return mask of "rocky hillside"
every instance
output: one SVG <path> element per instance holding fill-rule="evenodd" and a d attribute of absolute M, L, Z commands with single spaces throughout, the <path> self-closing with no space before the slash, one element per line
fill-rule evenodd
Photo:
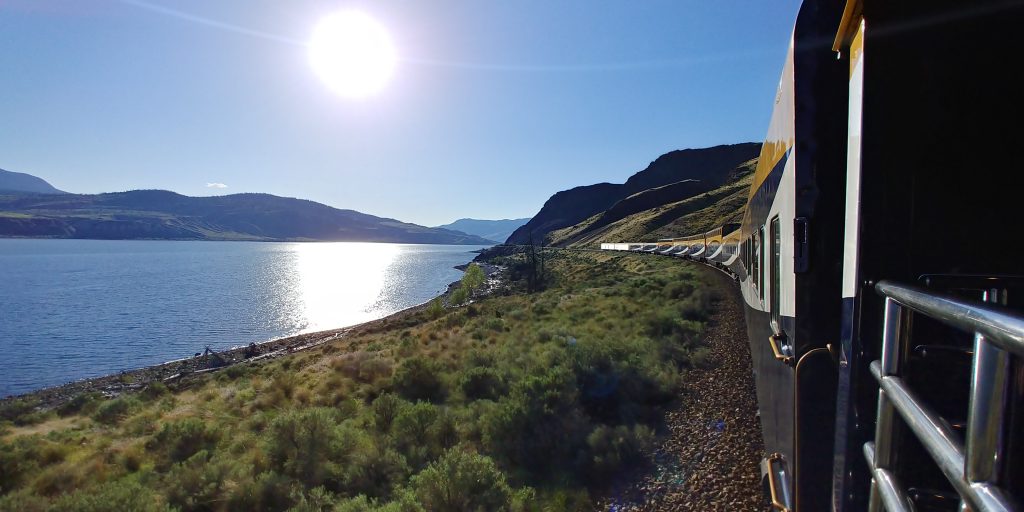
<path fill-rule="evenodd" d="M 699 149 L 676 150 L 660 156 L 643 170 L 636 173 L 623 184 L 604 183 L 580 187 L 557 193 L 548 200 L 537 215 L 510 236 L 506 243 L 512 244 L 545 243 L 566 243 L 564 237 L 560 242 L 549 236 L 552 232 L 574 227 L 583 222 L 598 223 L 598 227 L 605 227 L 599 223 L 623 220 L 612 218 L 638 208 L 642 202 L 664 195 L 665 200 L 681 200 L 680 194 L 687 186 L 696 194 L 716 189 L 727 183 L 739 165 L 757 157 L 760 150 L 760 143 L 743 143 Z M 701 184 L 682 185 L 659 192 L 645 198 L 629 198 L 649 190 L 680 183 L 688 180 L 696 181 Z M 591 218 L 610 209 L 622 200 L 630 200 L 605 220 Z"/>
<path fill-rule="evenodd" d="M 685 236 L 706 231 L 728 222 L 735 222 L 741 219 L 757 161 L 756 157 L 734 167 L 726 177 L 725 184 L 713 189 L 688 195 L 683 183 L 654 188 L 634 195 L 617 203 L 610 209 L 594 215 L 575 225 L 553 231 L 548 236 L 548 243 L 557 246 L 596 248 L 603 242 L 633 241 Z"/>
<path fill-rule="evenodd" d="M 126 192 L 91 195 L 69 194 L 59 195 L 0 193 L 0 237 L 28 237 L 118 239 L 345 241 L 490 245 L 489 240 L 459 232 L 426 227 L 348 210 L 338 209 L 312 201 L 280 197 L 267 194 L 239 194 L 211 197 L 190 197 L 163 190 L 139 190 Z"/>

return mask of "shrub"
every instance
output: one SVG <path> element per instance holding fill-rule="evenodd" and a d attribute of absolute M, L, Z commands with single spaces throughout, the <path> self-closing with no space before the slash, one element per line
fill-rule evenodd
<path fill-rule="evenodd" d="M 470 400 L 487 399 L 495 399 L 508 391 L 504 379 L 500 373 L 492 368 L 484 367 L 474 367 L 463 372 L 459 380 L 459 386 L 465 396 Z"/>
<path fill-rule="evenodd" d="M 292 483 L 287 477 L 272 471 L 268 471 L 259 474 L 254 480 L 242 480 L 238 486 L 229 497 L 226 509 L 231 510 L 264 511 L 276 511 L 289 509 L 293 504 L 294 489 Z"/>
<path fill-rule="evenodd" d="M 492 453 L 502 454 L 511 463 L 532 472 L 538 477 L 558 469 L 559 465 L 571 461 L 576 450 L 582 443 L 589 429 L 578 405 L 578 393 L 571 373 L 560 367 L 554 367 L 538 375 L 529 376 L 515 385 L 509 395 L 501 399 L 495 409 L 482 419 L 484 443 Z"/>
<path fill-rule="evenodd" d="M 503 475 L 496 467 L 491 459 L 482 455 L 456 450 L 450 450 L 412 479 L 412 484 L 419 499 L 427 510 L 452 511 L 497 510 L 508 510 L 512 492 Z"/>
<path fill-rule="evenodd" d="M 156 495 L 150 490 L 142 486 L 133 479 L 123 479 L 102 484 L 96 488 L 80 491 L 63 496 L 54 505 L 51 509 L 72 512 L 103 512 L 113 510 L 126 510 L 145 512 L 168 511 L 169 507 Z"/>
<path fill-rule="evenodd" d="M 481 267 L 475 263 L 471 263 L 467 268 L 461 280 L 462 287 L 466 288 L 469 294 L 471 294 L 484 284 L 486 277 Z"/>
<path fill-rule="evenodd" d="M 5 495 L 0 495 L 0 510 L 5 511 L 32 512 L 46 512 L 50 510 L 49 501 L 45 498 L 37 496 L 27 489 Z M 0 492 L 4 492 L 1 488 Z"/>
<path fill-rule="evenodd" d="M 0 495 L 20 486 L 26 477 L 38 468 L 38 451 L 32 440 L 22 437 L 9 442 L 0 442 Z"/>
<path fill-rule="evenodd" d="M 373 413 L 375 426 L 381 432 L 389 432 L 391 427 L 401 408 L 406 403 L 392 393 L 385 393 L 375 398 L 371 405 Z"/>
<path fill-rule="evenodd" d="M 100 423 L 108 425 L 113 425 L 118 423 L 122 420 L 134 409 L 139 405 L 138 400 L 132 397 L 119 397 L 102 403 L 98 406 L 92 416 L 94 420 Z"/>
<path fill-rule="evenodd" d="M 700 368 L 708 368 L 713 365 L 711 361 L 712 356 L 712 352 L 710 348 L 705 346 L 695 348 L 689 358 L 690 363 L 693 367 Z"/>
<path fill-rule="evenodd" d="M 102 396 L 98 393 L 78 393 L 74 398 L 62 403 L 57 408 L 57 415 L 62 418 L 80 413 L 89 414 L 96 410 L 96 405 Z"/>
<path fill-rule="evenodd" d="M 440 448 L 447 449 L 455 445 L 459 440 L 459 434 L 455 415 L 446 408 L 440 411 L 434 423 L 431 428 L 431 436 Z"/>
<path fill-rule="evenodd" d="M 286 359 L 282 361 L 282 367 L 284 371 L 279 372 L 274 375 L 271 385 L 271 392 L 278 394 L 290 400 L 297 384 L 297 380 L 294 373 L 289 371 L 291 359 Z"/>
<path fill-rule="evenodd" d="M 406 480 L 409 474 L 409 468 L 404 457 L 393 449 L 378 443 L 369 443 L 361 446 L 354 455 L 351 463 L 345 466 L 343 479 L 345 490 L 350 493 L 382 498 L 390 495 L 395 488 Z"/>
<path fill-rule="evenodd" d="M 458 305 L 462 304 L 466 302 L 468 298 L 468 293 L 465 287 L 461 286 L 451 293 L 450 298 L 450 303 L 453 305 Z"/>
<path fill-rule="evenodd" d="M 411 406 L 403 408 L 395 419 L 393 427 L 395 442 L 413 468 L 420 468 L 434 455 L 439 452 L 436 446 L 429 437 L 438 413 L 437 407 L 427 402 L 418 402 Z"/>
<path fill-rule="evenodd" d="M 219 432 L 214 428 L 208 427 L 204 421 L 197 418 L 186 418 L 173 422 L 165 423 L 157 434 L 147 444 L 147 450 L 164 452 L 170 462 L 180 462 L 188 459 L 202 450 L 211 450 L 219 437 Z"/>
<path fill-rule="evenodd" d="M 236 380 L 249 374 L 253 367 L 251 365 L 239 364 L 233 364 L 226 369 L 223 374 L 227 380 Z M 325 347 L 324 349 L 326 353 L 327 347 Z"/>
<path fill-rule="evenodd" d="M 316 487 L 307 492 L 293 491 L 291 498 L 295 501 L 295 505 L 288 512 L 323 512 L 335 510 L 336 498 L 332 493 L 323 487 Z"/>
<path fill-rule="evenodd" d="M 155 400 L 169 393 L 167 386 L 160 381 L 155 381 L 148 384 L 141 394 L 144 399 L 149 400 Z"/>
<path fill-rule="evenodd" d="M 351 453 L 361 436 L 359 432 L 338 426 L 336 422 L 336 413 L 330 409 L 317 407 L 298 411 L 291 411 L 275 419 L 271 425 L 267 443 L 267 450 L 272 467 L 277 471 L 300 481 L 308 488 L 319 486 L 330 480 L 336 481 L 340 472 L 340 465 L 346 464 Z"/>
<path fill-rule="evenodd" d="M 653 445 L 654 435 L 652 430 L 642 425 L 637 425 L 632 428 L 622 425 L 613 428 L 606 425 L 600 425 L 591 432 L 587 439 L 589 453 L 588 468 L 590 475 L 599 481 L 603 481 L 611 477 L 626 467 L 643 461 L 646 451 Z"/>
<path fill-rule="evenodd" d="M 19 426 L 29 425 L 41 422 L 45 419 L 46 414 L 40 411 L 36 411 L 36 403 L 23 399 L 15 399 L 6 402 L 0 403 L 0 421 L 9 421 Z"/>
<path fill-rule="evenodd" d="M 38 494 L 46 496 L 56 496 L 70 492 L 80 487 L 85 481 L 85 476 L 80 472 L 76 472 L 69 463 L 64 465 L 52 466 L 43 470 L 32 482 L 32 489 Z"/>
<path fill-rule="evenodd" d="M 688 282 L 679 280 L 675 280 L 664 287 L 663 293 L 665 297 L 670 300 L 677 300 L 683 297 L 689 296 L 693 291 L 693 286 Z"/>
<path fill-rule="evenodd" d="M 444 385 L 439 375 L 441 371 L 438 364 L 430 360 L 420 357 L 413 357 L 403 361 L 396 371 L 393 377 L 393 386 L 396 392 L 406 399 L 413 401 L 421 400 L 442 401 L 446 394 Z"/>
<path fill-rule="evenodd" d="M 170 505 L 185 510 L 207 510 L 213 507 L 216 503 L 226 501 L 226 484 L 233 479 L 231 475 L 232 465 L 229 461 L 219 458 L 211 458 L 207 451 L 201 450 L 185 461 L 174 465 L 165 477 L 163 486 Z"/>
<path fill-rule="evenodd" d="M 440 296 L 430 301 L 426 311 L 428 318 L 434 319 L 438 318 L 444 314 L 444 306 L 442 302 Z"/>
<path fill-rule="evenodd" d="M 381 503 L 377 500 L 369 498 L 365 495 L 361 495 L 338 503 L 333 512 L 424 512 L 423 506 L 416 502 L 415 495 L 405 489 L 398 493 L 398 496 L 396 500 L 386 503 Z"/>

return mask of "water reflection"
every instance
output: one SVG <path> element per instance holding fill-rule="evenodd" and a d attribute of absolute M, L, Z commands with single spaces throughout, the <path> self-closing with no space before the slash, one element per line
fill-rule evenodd
<path fill-rule="evenodd" d="M 357 243 L 319 243 L 315 244 L 295 244 L 293 249 L 297 257 L 295 267 L 298 275 L 299 293 L 298 301 L 302 304 L 301 312 L 304 317 L 303 333 L 340 326 L 350 325 L 379 318 L 385 314 L 378 300 L 385 282 L 385 274 L 400 250 L 399 246 L 391 244 Z"/>
<path fill-rule="evenodd" d="M 209 347 L 220 350 L 316 330 L 337 328 L 372 320 L 431 299 L 462 274 L 451 267 L 468 262 L 477 246 L 449 246 L 347 243 L 198 242 L 56 240 L 0 240 L 0 396 L 190 356 Z"/>

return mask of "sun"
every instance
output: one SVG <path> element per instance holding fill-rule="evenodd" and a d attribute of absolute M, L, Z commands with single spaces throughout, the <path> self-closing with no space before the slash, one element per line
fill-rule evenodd
<path fill-rule="evenodd" d="M 363 98 L 374 94 L 384 87 L 393 75 L 396 62 L 396 52 L 387 30 L 370 16 L 358 11 L 343 11 L 326 16 L 318 22 L 309 41 L 309 60 L 314 70 L 329 87 L 340 95 L 350 98 Z"/>

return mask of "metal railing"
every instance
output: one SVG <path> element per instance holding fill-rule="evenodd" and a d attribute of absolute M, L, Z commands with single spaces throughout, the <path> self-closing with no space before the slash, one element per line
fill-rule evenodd
<path fill-rule="evenodd" d="M 885 304 L 881 360 L 872 362 L 869 368 L 879 384 L 879 394 L 875 441 L 864 444 L 864 453 L 872 473 L 869 511 L 913 511 L 914 507 L 895 473 L 896 441 L 903 428 L 915 435 L 961 498 L 962 506 L 978 512 L 1019 510 L 1016 498 L 1005 491 L 998 480 L 999 466 L 1006 455 L 1004 427 L 1001 418 L 1009 394 L 1010 353 L 1024 357 L 1024 320 L 997 305 L 962 300 L 917 287 L 882 281 L 876 285 L 876 291 L 885 297 Z M 964 443 L 947 421 L 921 400 L 902 378 L 902 370 L 907 358 L 913 313 L 920 314 L 974 335 L 974 347 L 968 420 Z M 1005 302 L 1005 290 L 993 288 L 984 292 L 985 303 Z M 903 422 L 895 421 L 897 413 Z"/>

